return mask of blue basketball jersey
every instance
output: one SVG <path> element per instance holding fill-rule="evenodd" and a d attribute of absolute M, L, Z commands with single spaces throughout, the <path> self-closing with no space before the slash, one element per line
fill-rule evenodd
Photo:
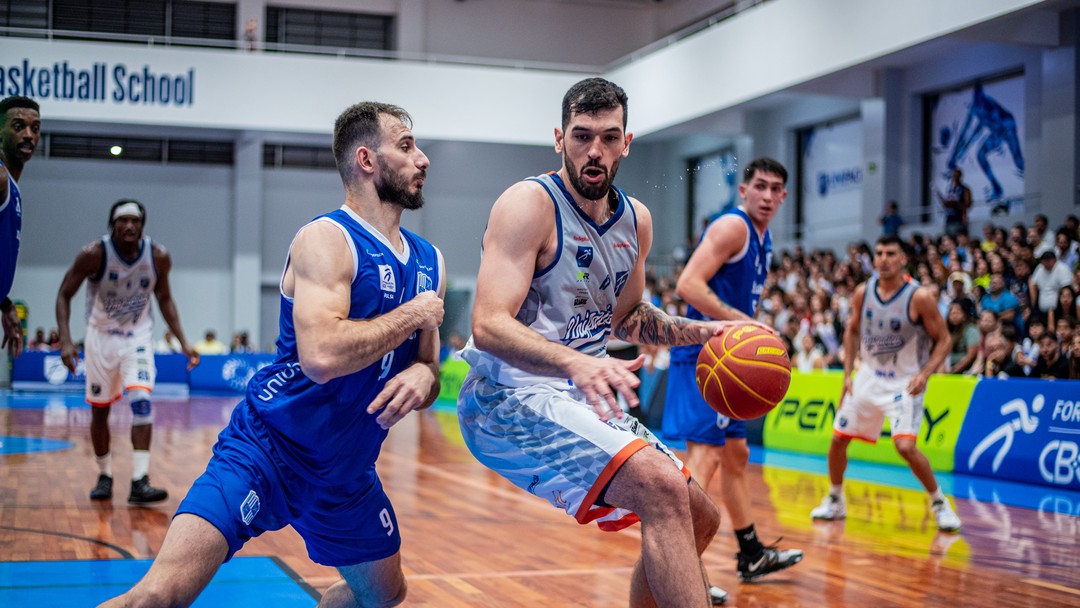
<path fill-rule="evenodd" d="M 711 229 L 720 218 L 729 215 L 736 215 L 746 223 L 748 230 L 747 242 L 739 253 L 729 258 L 726 262 L 708 282 L 709 288 L 726 304 L 752 317 L 755 313 L 757 305 L 762 293 L 771 262 L 772 250 L 771 232 L 767 230 L 760 236 L 743 207 L 739 207 L 721 214 L 707 229 Z M 700 349 L 700 344 L 672 348 L 671 354 L 672 360 L 695 360 Z M 688 306 L 687 317 L 696 320 L 712 320 L 692 306 Z"/>
<path fill-rule="evenodd" d="M 15 180 L 8 174 L 8 196 L 6 200 L 0 202 L 0 301 L 8 296 L 14 280 L 20 245 L 20 238 L 22 218 L 21 199 L 21 194 Z M 0 161 L 0 167 L 5 165 Z"/>
<path fill-rule="evenodd" d="M 280 299 L 279 332 L 276 357 L 273 363 L 259 370 L 248 385 L 246 399 L 249 409 L 267 430 L 262 440 L 281 461 L 299 475 L 315 485 L 344 484 L 374 476 L 374 464 L 387 431 L 378 426 L 375 415 L 368 414 L 365 409 L 390 379 L 416 361 L 420 332 L 416 332 L 377 362 L 355 373 L 318 384 L 306 377 L 299 363 L 293 319 L 293 300 L 282 295 Z M 350 319 L 370 319 L 389 312 L 424 291 L 439 289 L 441 285 L 440 266 L 441 254 L 436 247 L 409 231 L 401 229 L 404 251 L 398 253 L 385 237 L 353 211 L 344 207 L 312 220 L 332 222 L 341 229 L 351 247 L 355 271 L 351 291 Z"/>

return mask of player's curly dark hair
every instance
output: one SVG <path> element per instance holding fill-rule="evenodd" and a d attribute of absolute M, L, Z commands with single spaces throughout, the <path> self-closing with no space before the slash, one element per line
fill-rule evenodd
<path fill-rule="evenodd" d="M 628 114 L 628 96 L 622 88 L 603 78 L 590 78 L 581 81 L 572 86 L 565 94 L 562 103 L 562 129 L 566 129 L 573 113 L 594 114 L 601 111 L 622 107 L 623 112 L 623 128 L 626 129 Z"/>

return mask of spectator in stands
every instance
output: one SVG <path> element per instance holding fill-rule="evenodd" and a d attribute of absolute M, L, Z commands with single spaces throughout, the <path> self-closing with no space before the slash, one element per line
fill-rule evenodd
<path fill-rule="evenodd" d="M 1069 363 L 1062 355 L 1061 346 L 1056 333 L 1048 331 L 1042 334 L 1039 339 L 1039 357 L 1030 373 L 1030 377 L 1049 379 L 1069 379 Z"/>
<path fill-rule="evenodd" d="M 800 333 L 796 341 L 797 346 L 795 356 L 793 360 L 793 367 L 802 373 L 807 373 L 813 371 L 825 369 L 825 358 L 821 348 L 818 345 L 814 338 L 813 334 L 808 331 Z"/>
<path fill-rule="evenodd" d="M 60 350 L 61 346 L 61 342 L 58 331 L 57 329 L 51 329 L 48 336 L 48 343 L 50 351 L 56 351 Z"/>
<path fill-rule="evenodd" d="M 1029 290 L 1033 298 L 1031 314 L 1045 320 L 1048 316 L 1058 305 L 1058 296 L 1062 288 L 1071 284 L 1072 280 L 1072 273 L 1062 264 L 1056 260 L 1056 255 L 1052 248 L 1042 253 L 1039 265 L 1032 274 L 1029 284 Z"/>
<path fill-rule="evenodd" d="M 1014 354 L 1015 341 L 1007 339 L 1003 330 L 990 335 L 987 339 L 987 354 L 982 376 L 994 378 L 1023 377 L 1027 375 L 1022 366 L 1016 362 Z M 1005 326 L 1014 339 L 1016 330 L 1010 326 Z"/>
<path fill-rule="evenodd" d="M 1070 272 L 1076 269 L 1080 259 L 1080 244 L 1070 236 L 1069 231 L 1064 227 L 1056 231 L 1054 252 L 1058 259 Z"/>
<path fill-rule="evenodd" d="M 968 300 L 964 298 L 951 303 L 946 319 L 948 328 L 952 339 L 952 348 L 947 360 L 946 372 L 957 374 L 968 372 L 972 367 L 978 355 L 980 336 L 979 330 L 971 320 L 971 314 L 975 306 Z"/>
<path fill-rule="evenodd" d="M 1075 319 L 1077 316 L 1077 300 L 1076 293 L 1071 284 L 1067 284 L 1059 289 L 1056 306 L 1048 312 L 1048 317 L 1047 328 L 1056 328 L 1058 320 L 1065 319 Z"/>
<path fill-rule="evenodd" d="M 226 345 L 217 339 L 215 330 L 206 330 L 204 338 L 194 345 L 194 350 L 201 355 L 219 355 L 228 353 L 228 349 Z"/>
<path fill-rule="evenodd" d="M 950 274 L 948 282 L 950 287 L 950 296 L 952 301 L 964 299 L 970 299 L 970 295 L 972 284 L 970 277 L 967 273 L 961 271 L 957 271 Z"/>
<path fill-rule="evenodd" d="M 1028 244 L 1033 247 L 1035 256 L 1040 256 L 1043 252 L 1048 251 L 1053 249 L 1055 245 L 1055 237 L 1053 232 L 1048 229 L 1048 218 L 1043 214 L 1037 214 L 1034 219 L 1034 224 L 1031 231 L 1028 234 Z"/>
<path fill-rule="evenodd" d="M 971 190 L 962 182 L 962 171 L 955 167 L 950 174 L 950 184 L 946 193 L 936 192 L 945 212 L 945 232 L 949 235 L 955 235 L 961 230 L 967 230 L 968 212 L 972 205 Z"/>
<path fill-rule="evenodd" d="M 35 331 L 34 338 L 30 340 L 25 350 L 30 351 L 45 351 L 49 350 L 48 343 L 45 335 L 44 328 L 39 327 Z"/>
<path fill-rule="evenodd" d="M 896 201 L 890 201 L 886 206 L 884 213 L 880 216 L 879 221 L 882 227 L 882 236 L 898 236 L 900 229 L 904 222 L 898 211 L 898 205 Z"/>
<path fill-rule="evenodd" d="M 1077 328 L 1077 320 L 1069 317 L 1058 318 L 1055 324 L 1055 332 L 1065 353 L 1071 346 L 1072 340 Z"/>
<path fill-rule="evenodd" d="M 1003 324 L 1013 324 L 1019 333 L 1023 327 L 1019 299 L 1005 288 L 1005 277 L 999 272 L 991 274 L 987 294 L 981 298 L 979 305 L 982 310 L 988 310 L 996 313 Z"/>
<path fill-rule="evenodd" d="M 234 334 L 230 345 L 230 352 L 236 354 L 251 354 L 255 352 L 255 349 L 250 345 L 248 333 L 245 331 L 241 331 Z"/>
<path fill-rule="evenodd" d="M 162 339 L 155 344 L 155 352 L 160 354 L 179 353 L 183 351 L 179 341 L 170 329 L 166 331 Z"/>

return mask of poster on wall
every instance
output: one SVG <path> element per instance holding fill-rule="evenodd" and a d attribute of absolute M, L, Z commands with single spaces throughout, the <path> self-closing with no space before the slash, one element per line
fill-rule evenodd
<path fill-rule="evenodd" d="M 692 207 L 690 232 L 693 246 L 697 245 L 705 226 L 721 214 L 739 205 L 738 186 L 740 179 L 738 161 L 733 149 L 728 148 L 714 153 L 692 159 L 689 164 L 689 171 L 692 177 L 691 196 Z"/>
<path fill-rule="evenodd" d="M 959 169 L 961 182 L 970 189 L 972 202 L 967 219 L 969 223 L 1023 214 L 1024 177 L 1025 105 L 1023 74 L 989 81 L 979 81 L 959 89 L 927 97 L 929 184 L 928 200 L 935 220 L 943 217 L 942 199 L 950 196 L 953 170 Z"/>
<path fill-rule="evenodd" d="M 863 157 L 863 129 L 861 117 L 854 117 L 801 129 L 798 133 L 800 154 L 799 171 L 799 196 L 796 216 L 801 225 L 801 233 L 809 244 L 838 243 L 857 238 L 861 231 L 862 191 L 865 175 Z"/>

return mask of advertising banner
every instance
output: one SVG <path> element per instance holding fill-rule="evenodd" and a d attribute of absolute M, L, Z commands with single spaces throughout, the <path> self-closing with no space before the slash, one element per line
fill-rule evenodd
<path fill-rule="evenodd" d="M 59 351 L 27 351 L 14 360 L 12 375 L 12 390 L 39 390 L 73 392 L 85 392 L 85 372 L 83 354 L 80 353 L 75 375 L 71 373 L 64 367 Z M 188 385 L 187 358 L 180 354 L 155 354 L 156 377 L 155 392 L 161 394 L 166 393 L 171 395 L 188 394 Z"/>
<path fill-rule="evenodd" d="M 763 433 L 765 447 L 820 455 L 827 455 L 842 386 L 842 372 L 816 372 L 804 374 L 793 372 L 791 385 L 784 400 L 766 416 Z M 949 375 L 935 375 L 930 378 L 924 402 L 923 422 L 917 441 L 918 447 L 928 458 L 935 471 L 952 472 L 954 451 L 976 381 L 973 377 Z M 853 440 L 848 451 L 849 457 L 857 460 L 907 466 L 892 445 L 888 420 L 886 420 L 879 440 L 875 445 Z"/>
<path fill-rule="evenodd" d="M 1052 486 L 1070 490 L 1080 490 L 1080 382 L 1015 379 L 1004 380 L 986 379 L 977 385 L 956 449 L 956 472 Z"/>
<path fill-rule="evenodd" d="M 272 362 L 275 355 L 271 353 L 256 354 L 203 355 L 200 359 L 200 364 L 190 371 L 190 385 L 192 391 L 242 393 L 246 390 L 247 383 L 258 370 Z"/>

